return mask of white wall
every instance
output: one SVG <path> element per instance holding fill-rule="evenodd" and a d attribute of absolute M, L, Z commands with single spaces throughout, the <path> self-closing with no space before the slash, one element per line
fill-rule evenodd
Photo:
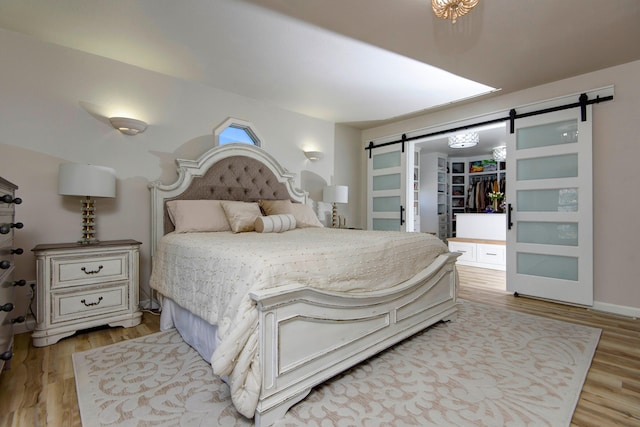
<path fill-rule="evenodd" d="M 0 51 L 3 55 L 0 76 L 0 176 L 19 185 L 18 195 L 25 201 L 15 209 L 25 228 L 16 233 L 16 243 L 27 252 L 16 260 L 17 278 L 35 280 L 35 260 L 30 250 L 39 243 L 71 242 L 80 238 L 80 200 L 57 195 L 57 173 L 59 164 L 67 161 L 89 163 L 113 167 L 117 172 L 117 198 L 97 200 L 97 233 L 100 240 L 132 238 L 142 242 L 141 265 L 142 299 L 148 295 L 147 284 L 151 266 L 149 254 L 150 219 L 148 181 L 160 180 L 168 184 L 176 177 L 174 158 L 196 158 L 212 146 L 214 128 L 231 116 L 251 122 L 264 140 L 264 147 L 290 171 L 297 174 L 297 186 L 309 191 L 327 184 L 334 174 L 334 124 L 277 108 L 255 100 L 144 70 L 111 60 L 38 41 L 16 33 L 0 30 Z M 124 136 L 112 127 L 105 118 L 116 115 L 131 116 L 148 122 L 149 128 L 138 136 Z M 302 153 L 304 148 L 322 151 L 326 159 L 320 162 L 309 162 Z M 28 289 L 21 289 L 19 311 L 25 313 Z M 306 183 L 315 188 L 305 188 Z"/>
<path fill-rule="evenodd" d="M 640 226 L 637 220 L 637 214 L 640 210 L 640 198 L 637 193 L 640 172 L 638 165 L 640 158 L 640 83 L 640 60 L 630 63 L 521 91 L 493 98 L 363 131 L 362 140 L 363 147 L 371 140 L 480 116 L 536 102 L 603 87 L 615 84 L 615 100 L 593 106 L 593 160 L 594 196 L 594 296 L 596 303 L 593 308 L 611 310 L 640 316 L 640 288 L 637 271 L 640 264 L 640 253 L 637 249 Z"/>
<path fill-rule="evenodd" d="M 360 160 L 366 155 L 360 144 L 360 139 L 361 131 L 345 125 L 337 125 L 335 132 L 335 142 L 334 175 L 333 180 L 336 185 L 347 185 L 349 188 L 349 201 L 348 205 L 338 205 L 338 214 L 347 217 L 347 227 L 364 228 L 367 222 L 363 222 L 361 213 L 366 211 L 366 202 L 364 198 L 361 186 L 362 172 Z"/>

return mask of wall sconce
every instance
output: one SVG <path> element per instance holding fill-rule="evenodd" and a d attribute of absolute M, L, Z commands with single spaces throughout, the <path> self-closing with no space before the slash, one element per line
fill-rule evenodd
<path fill-rule="evenodd" d="M 322 160 L 323 158 L 323 153 L 319 151 L 304 151 L 304 153 L 307 159 L 309 159 L 311 161 L 315 161 Z"/>
<path fill-rule="evenodd" d="M 103 197 L 114 198 L 116 194 L 116 183 L 115 170 L 107 167 L 91 165 L 71 163 L 64 163 L 59 165 L 58 184 L 58 194 L 72 196 L 83 196 L 81 203 L 82 225 L 82 238 L 77 242 L 83 244 L 94 244 L 99 242 L 95 236 L 96 230 L 95 220 L 96 216 L 94 202 L 90 197 Z"/>
<path fill-rule="evenodd" d="M 145 131 L 147 127 L 147 123 L 140 120 L 128 118 L 120 117 L 113 117 L 109 119 L 113 127 L 117 129 L 124 134 L 129 135 L 136 135 Z"/>

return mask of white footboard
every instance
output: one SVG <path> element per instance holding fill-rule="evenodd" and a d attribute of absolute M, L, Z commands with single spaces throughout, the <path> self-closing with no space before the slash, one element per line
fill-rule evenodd
<path fill-rule="evenodd" d="M 393 288 L 364 295 L 324 292 L 305 287 L 286 287 L 250 293 L 257 304 L 259 312 L 260 356 L 263 373 L 261 394 L 255 414 L 255 425 L 265 427 L 283 417 L 288 409 L 307 395 L 313 387 L 379 352 L 441 320 L 451 320 L 455 317 L 457 278 L 454 264 L 459 253 L 447 253 L 438 257 L 434 263 L 410 280 Z"/>

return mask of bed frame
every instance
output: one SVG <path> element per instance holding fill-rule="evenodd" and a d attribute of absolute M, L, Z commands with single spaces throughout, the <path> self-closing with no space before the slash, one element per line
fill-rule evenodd
<path fill-rule="evenodd" d="M 268 426 L 284 416 L 287 410 L 302 399 L 317 385 L 437 322 L 455 319 L 456 308 L 457 275 L 454 266 L 458 253 L 448 253 L 439 256 L 431 265 L 409 280 L 395 287 L 363 295 L 326 292 L 303 286 L 287 286 L 250 293 L 259 311 L 259 325 L 260 361 L 262 369 L 262 387 L 254 419 L 256 426 Z M 290 199 L 295 202 L 309 203 L 306 193 L 294 188 L 294 175 L 288 172 L 271 156 L 262 149 L 246 144 L 230 144 L 214 148 L 201 156 L 197 161 L 178 160 L 178 180 L 169 186 L 156 182 L 150 184 L 152 221 L 151 252 L 153 257 L 160 238 L 172 229 L 165 207 L 165 201 L 179 199 L 221 199 L 251 201 L 262 199 Z"/>

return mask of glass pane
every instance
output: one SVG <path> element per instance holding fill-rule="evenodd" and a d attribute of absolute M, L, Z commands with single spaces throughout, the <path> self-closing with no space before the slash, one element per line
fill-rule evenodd
<path fill-rule="evenodd" d="M 373 154 L 373 168 L 374 170 L 393 167 L 399 167 L 401 164 L 401 151 L 395 151 L 390 153 L 378 154 Z"/>
<path fill-rule="evenodd" d="M 535 190 L 517 190 L 517 207 L 518 211 L 529 212 L 578 212 L 578 188 L 565 188 L 563 189 Z"/>
<path fill-rule="evenodd" d="M 400 231 L 400 223 L 399 219 L 373 219 L 373 230 L 392 231 Z"/>
<path fill-rule="evenodd" d="M 578 246 L 578 223 L 552 222 L 527 222 L 519 221 L 517 225 L 517 241 L 523 243 L 546 244 L 551 245 L 574 246 Z"/>
<path fill-rule="evenodd" d="M 517 181 L 541 179 L 576 177 L 578 176 L 578 157 L 577 153 L 563 155 L 517 160 Z"/>
<path fill-rule="evenodd" d="M 572 120 L 535 126 L 518 129 L 517 134 L 516 150 L 563 144 L 578 142 L 578 131 L 577 120 L 573 119 Z"/>
<path fill-rule="evenodd" d="M 260 146 L 259 141 L 256 137 L 245 128 L 242 128 L 234 126 L 228 126 L 219 136 L 219 145 L 222 145 L 232 143 L 242 143 Z"/>
<path fill-rule="evenodd" d="M 526 253 L 517 253 L 517 273 L 522 274 L 552 278 L 576 281 L 578 280 L 578 259 L 574 257 L 561 256 Z"/>
<path fill-rule="evenodd" d="M 391 196 L 387 197 L 373 197 L 373 212 L 400 212 L 400 202 L 401 204 L 400 196 Z"/>
<path fill-rule="evenodd" d="M 388 175 L 381 175 L 373 177 L 373 191 L 386 190 L 392 190 L 401 188 L 401 174 L 390 174 Z"/>

